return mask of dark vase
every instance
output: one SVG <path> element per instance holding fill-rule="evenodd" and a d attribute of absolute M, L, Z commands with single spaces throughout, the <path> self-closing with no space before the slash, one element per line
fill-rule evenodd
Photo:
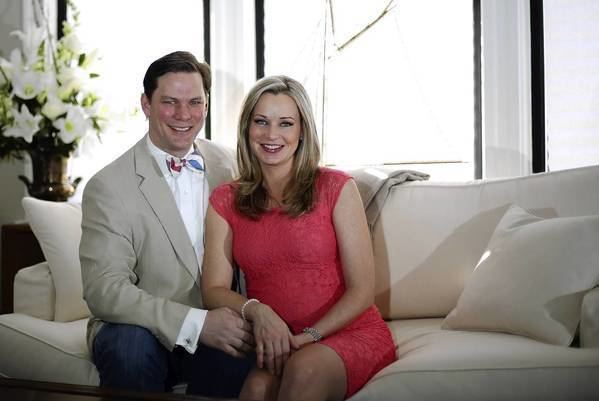
<path fill-rule="evenodd" d="M 26 185 L 29 195 L 39 199 L 53 201 L 67 201 L 74 193 L 81 179 L 81 176 L 72 181 L 67 175 L 67 169 L 69 158 L 59 153 L 45 150 L 30 150 L 29 153 L 31 159 L 33 176 L 33 180 L 31 183 L 27 177 L 20 175 L 19 178 Z"/>

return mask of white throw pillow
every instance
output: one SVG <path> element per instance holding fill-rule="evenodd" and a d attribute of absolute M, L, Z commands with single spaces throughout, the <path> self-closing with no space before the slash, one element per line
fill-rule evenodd
<path fill-rule="evenodd" d="M 14 281 L 14 304 L 13 308 L 14 312 L 49 321 L 53 321 L 55 312 L 55 288 L 49 268 L 48 262 L 44 261 L 35 265 L 20 269 L 15 276 Z"/>
<path fill-rule="evenodd" d="M 499 222 L 480 261 L 466 284 L 456 306 L 444 320 L 442 327 L 450 329 L 497 331 L 527 336 L 544 342 L 566 346 L 570 345 L 580 320 L 582 299 L 587 291 L 595 286 L 599 280 L 599 216 L 590 216 L 544 219 L 530 214 L 518 206 L 512 205 Z"/>
<path fill-rule="evenodd" d="M 56 291 L 55 310 L 55 321 L 68 322 L 88 317 L 90 313 L 85 302 L 82 297 L 82 285 L 81 270 L 79 258 L 79 247 L 81 236 L 81 205 L 71 203 L 45 201 L 25 196 L 22 203 L 27 219 L 49 265 Z"/>

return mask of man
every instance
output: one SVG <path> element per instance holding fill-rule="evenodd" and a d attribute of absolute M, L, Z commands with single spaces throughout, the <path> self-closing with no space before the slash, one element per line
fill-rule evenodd
<path fill-rule="evenodd" d="M 88 183 L 84 192 L 82 208 L 83 214 L 80 253 L 85 299 L 92 314 L 88 328 L 88 343 L 100 375 L 100 386 L 150 391 L 167 391 L 177 382 L 188 382 L 187 393 L 201 393 L 213 396 L 236 397 L 251 364 L 243 355 L 250 350 L 253 339 L 250 326 L 235 312 L 229 309 L 203 310 L 200 289 L 205 214 L 209 192 L 220 183 L 231 179 L 235 169 L 232 154 L 206 140 L 195 140 L 207 116 L 211 75 L 209 66 L 196 60 L 192 53 L 174 52 L 152 62 L 145 75 L 141 106 L 149 122 L 148 134 L 119 158 L 96 174 Z"/>

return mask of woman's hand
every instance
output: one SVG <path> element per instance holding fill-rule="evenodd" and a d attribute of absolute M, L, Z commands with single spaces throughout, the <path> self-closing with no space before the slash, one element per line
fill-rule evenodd
<path fill-rule="evenodd" d="M 293 336 L 291 340 L 292 352 L 296 351 L 300 349 L 309 344 L 313 343 L 313 338 L 308 334 L 303 332 Z"/>
<path fill-rule="evenodd" d="M 253 327 L 254 337 L 258 368 L 266 368 L 271 374 L 279 376 L 282 372 L 285 364 L 290 354 L 291 342 L 293 337 L 286 323 L 267 305 L 260 303 L 253 303 L 247 307 L 246 315 L 252 323 Z"/>

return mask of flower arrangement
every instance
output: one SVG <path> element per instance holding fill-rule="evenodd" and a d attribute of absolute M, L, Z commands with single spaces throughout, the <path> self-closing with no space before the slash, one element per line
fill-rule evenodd
<path fill-rule="evenodd" d="M 11 33 L 21 39 L 22 49 L 17 48 L 12 51 L 8 60 L 0 57 L 0 159 L 15 157 L 21 159 L 25 153 L 44 152 L 70 157 L 84 138 L 94 133 L 99 137 L 106 128 L 105 110 L 101 104 L 99 96 L 91 90 L 91 80 L 99 76 L 93 70 L 98 54 L 97 50 L 87 53 L 83 51 L 81 43 L 76 35 L 77 13 L 72 24 L 65 22 L 63 26 L 64 36 L 57 40 L 51 33 L 45 16 L 38 10 L 42 23 L 23 32 L 17 31 Z"/>

